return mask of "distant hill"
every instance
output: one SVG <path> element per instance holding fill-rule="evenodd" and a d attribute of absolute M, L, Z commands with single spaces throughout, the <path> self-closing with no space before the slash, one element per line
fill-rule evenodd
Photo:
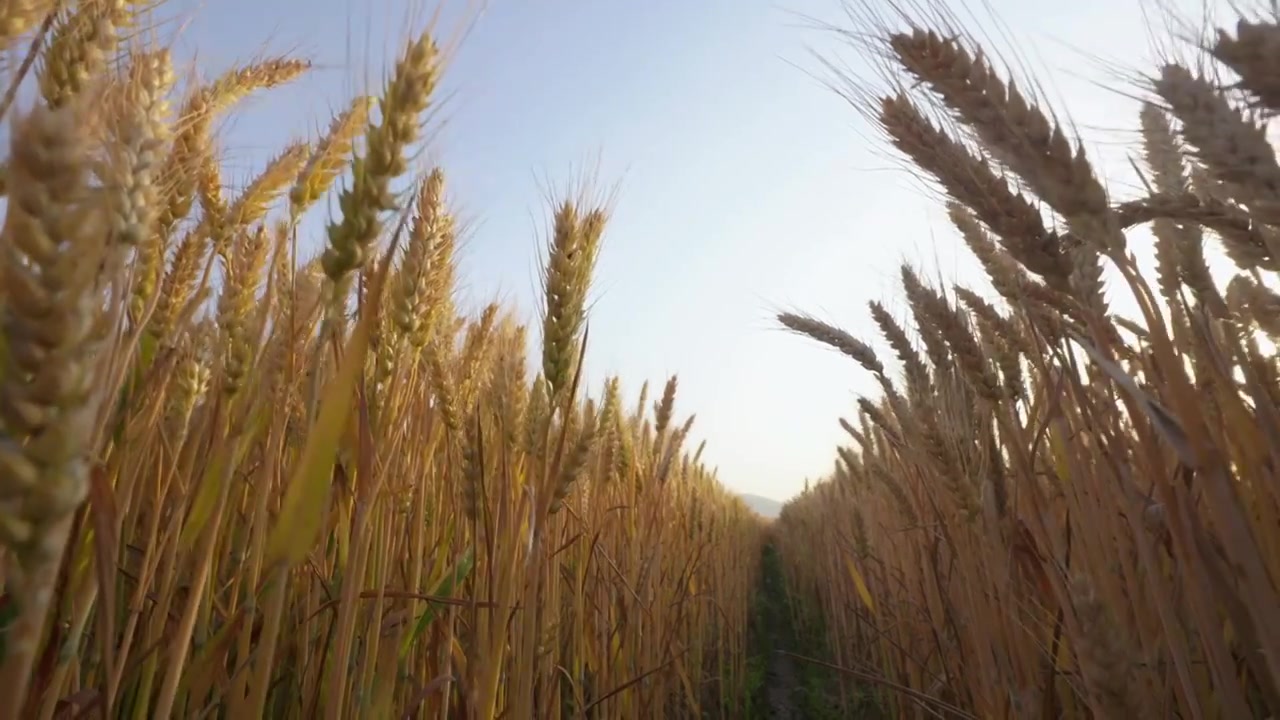
<path fill-rule="evenodd" d="M 744 493 L 740 493 L 740 497 L 746 502 L 749 507 L 762 516 L 769 518 L 777 518 L 784 503 L 772 499 L 756 495 Z"/>

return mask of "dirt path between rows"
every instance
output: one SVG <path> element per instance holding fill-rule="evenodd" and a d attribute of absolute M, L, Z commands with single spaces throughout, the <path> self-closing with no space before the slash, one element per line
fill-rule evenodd
<path fill-rule="evenodd" d="M 761 559 L 761 578 L 756 600 L 752 631 L 753 659 L 759 673 L 759 682 L 749 720 L 802 720 L 810 716 L 802 704 L 801 679 L 793 657 L 780 651 L 797 652 L 798 644 L 780 559 L 774 548 L 770 546 L 764 549 Z"/>
<path fill-rule="evenodd" d="M 864 702 L 847 703 L 842 711 L 840 679 L 822 661 L 808 662 L 803 658 L 821 659 L 826 656 L 825 634 L 819 626 L 812 626 L 814 609 L 803 604 L 793 607 L 786 585 L 781 557 L 772 545 L 767 545 L 762 551 L 760 584 L 756 595 L 751 628 L 751 663 L 757 677 L 746 720 L 835 720 L 847 718 L 874 719 L 882 716 Z M 808 632 L 802 632 L 796 622 L 797 615 L 809 617 Z M 855 696 L 846 694 L 846 700 L 856 700 Z M 844 693 L 858 692 L 845 687 Z"/>
<path fill-rule="evenodd" d="M 788 656 L 775 653 L 772 657 L 769 670 L 766 676 L 766 692 L 768 703 L 768 718 L 775 720 L 792 720 L 798 716 L 793 711 L 793 697 L 796 686 L 795 668 L 792 659 Z"/>
<path fill-rule="evenodd" d="M 764 679 L 767 718 L 774 720 L 792 720 L 799 717 L 794 707 L 797 684 L 796 671 L 793 659 L 778 650 L 792 650 L 794 646 L 794 633 L 788 608 L 786 604 L 786 593 L 780 568 L 768 566 L 777 564 L 776 558 L 765 557 L 761 560 L 765 564 L 761 590 L 765 606 L 761 618 L 765 635 L 764 642 L 767 652 L 767 668 Z"/>

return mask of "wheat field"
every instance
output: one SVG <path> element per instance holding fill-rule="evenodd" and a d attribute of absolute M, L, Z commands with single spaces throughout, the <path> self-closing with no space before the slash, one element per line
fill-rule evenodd
<path fill-rule="evenodd" d="M 694 417 L 677 415 L 675 376 L 653 395 L 626 396 L 618 379 L 590 389 L 580 381 L 589 287 L 610 210 L 584 191 L 550 206 L 540 344 L 498 304 L 467 317 L 454 306 L 456 229 L 443 168 L 406 176 L 442 73 L 442 50 L 429 32 L 410 39 L 376 95 L 356 98 L 315 137 L 285 147 L 242 190 L 225 194 L 212 128 L 244 98 L 289 83 L 311 69 L 304 58 L 280 57 L 200 72 L 208 79 L 178 85 L 169 49 L 124 42 L 138 26 L 140 6 L 120 0 L 5 2 L 0 9 L 3 48 L 32 48 L 10 83 L 34 89 L 32 103 L 3 107 L 13 131 L 4 160 L 3 303 L 0 466 L 1 614 L 0 717 L 432 717 L 734 717 L 744 692 L 747 606 L 757 567 L 762 523 L 705 468 L 686 440 Z M 297 256 L 299 220 L 331 192 L 338 206 L 315 257 Z"/>
<path fill-rule="evenodd" d="M 895 152 L 942 194 L 953 230 L 981 264 L 989 287 L 933 286 L 908 264 L 900 269 L 906 323 L 875 299 L 868 304 L 879 338 L 860 338 L 808 314 L 781 313 L 780 326 L 839 350 L 873 378 L 880 390 L 839 421 L 847 434 L 829 477 L 786 506 L 774 531 L 793 592 L 817 599 L 805 620 L 824 636 L 851 698 L 859 684 L 874 684 L 893 717 L 1026 718 L 1269 718 L 1280 712 L 1280 368 L 1274 342 L 1280 328 L 1277 160 L 1266 129 L 1279 104 L 1280 29 L 1274 16 L 1258 13 L 1204 34 L 1195 62 L 1168 59 L 1135 82 L 1141 110 L 1126 123 L 1140 140 L 1130 151 L 1143 191 L 1117 198 L 1063 118 L 1036 96 L 1034 83 L 1016 82 L 946 12 L 929 12 L 927 22 L 862 16 L 873 30 L 863 49 L 882 60 L 889 92 L 850 94 Z M 1141 267 L 1134 251 L 1138 243 L 1154 243 L 1155 267 Z M 1210 271 L 1210 255 L 1226 255 L 1232 267 L 1225 277 Z M 896 371 L 877 355 L 875 344 L 891 352 Z M 1115 311 L 1119 299 L 1135 308 L 1133 317 Z"/>
<path fill-rule="evenodd" d="M 780 326 L 837 349 L 872 375 L 882 394 L 860 399 L 831 472 L 766 522 L 726 487 L 689 439 L 695 416 L 677 403 L 678 375 L 653 386 L 583 381 L 593 274 L 611 221 L 610 203 L 578 187 L 547 205 L 538 322 L 499 302 L 469 314 L 457 304 L 459 227 L 445 167 L 415 168 L 447 63 L 431 26 L 403 42 L 392 70 L 308 137 L 281 148 L 255 178 L 232 191 L 217 147 L 217 124 L 246 99 L 289 84 L 314 69 L 306 58 L 284 55 L 199 70 L 181 82 L 170 49 L 146 38 L 147 6 L 123 0 L 0 0 L 7 142 L 0 166 L 0 718 L 749 718 L 836 717 L 1261 719 L 1280 716 L 1280 369 L 1272 341 L 1280 331 L 1280 168 L 1265 128 L 1280 105 L 1280 23 L 1254 15 L 1208 39 L 1204 65 L 1167 63 L 1144 77 L 1137 164 L 1146 192 L 1117 199 L 1061 119 L 1003 73 L 942 13 L 871 20 L 865 50 L 882 60 L 893 89 L 855 95 L 893 149 L 942 191 L 955 230 L 985 269 L 990 287 L 933 287 L 908 265 L 900 272 L 909 324 L 872 300 L 875 344 L 801 312 L 778 315 Z M 808 667 L 829 673 L 820 704 L 791 706 Z M 1109 293 L 1130 293 L 1139 315 L 1124 318 L 1109 306 Z M 1154 241 L 1156 269 L 1139 267 L 1130 243 Z M 1209 272 L 1206 253 L 1223 252 L 1235 266 L 1228 278 Z M 332 201 L 321 238 L 298 235 Z M 883 342 L 899 367 L 876 356 Z"/>

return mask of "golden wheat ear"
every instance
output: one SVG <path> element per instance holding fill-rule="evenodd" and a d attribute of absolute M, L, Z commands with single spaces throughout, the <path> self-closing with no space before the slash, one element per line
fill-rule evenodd
<path fill-rule="evenodd" d="M 337 310 L 346 299 L 352 273 L 362 268 L 382 226 L 381 213 L 396 208 L 389 183 L 407 170 L 406 151 L 420 135 L 421 115 L 428 106 L 439 79 L 439 57 L 437 48 L 430 35 L 424 33 L 405 49 L 380 98 L 381 121 L 367 128 L 365 136 L 366 152 L 353 160 L 351 187 L 342 191 L 339 202 L 343 214 L 341 220 L 328 226 L 328 243 L 321 263 L 333 286 L 332 310 Z"/>
<path fill-rule="evenodd" d="M 80 107 L 70 103 L 57 109 L 36 108 L 16 126 L 11 141 L 9 168 L 13 182 L 3 232 L 4 312 L 0 327 L 5 341 L 0 393 L 5 437 L 0 455 L 0 495 L 6 499 L 0 518 L 0 539 L 14 558 L 5 586 L 11 588 L 19 616 L 6 632 L 6 653 L 0 671 L 4 716 L 17 717 L 26 693 L 28 675 L 50 605 L 72 518 L 87 495 L 94 424 L 105 389 L 100 348 L 108 316 L 101 305 L 96 267 L 106 262 L 108 229 L 89 185 L 89 149 Z"/>

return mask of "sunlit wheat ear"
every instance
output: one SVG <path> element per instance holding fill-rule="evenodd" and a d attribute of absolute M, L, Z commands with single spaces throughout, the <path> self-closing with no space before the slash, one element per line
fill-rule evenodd
<path fill-rule="evenodd" d="M 461 353 L 458 358 L 459 365 L 458 380 L 459 403 L 463 407 L 470 407 L 491 378 L 493 370 L 493 334 L 500 307 L 495 303 L 490 303 L 482 312 L 480 317 L 469 326 L 464 337 Z"/>
<path fill-rule="evenodd" d="M 1196 76 L 1180 65 L 1170 64 L 1162 67 L 1160 76 L 1153 81 L 1154 88 L 1180 123 L 1182 136 L 1195 151 L 1196 157 L 1236 200 L 1247 206 L 1267 222 L 1280 222 L 1280 165 L 1266 136 L 1265 128 L 1242 114 L 1204 77 Z M 1268 248 L 1270 263 L 1275 264 L 1274 249 Z"/>
<path fill-rule="evenodd" d="M 929 369 L 903 329 L 879 302 L 871 301 L 869 306 L 873 319 L 903 366 L 907 384 L 907 389 L 913 397 L 925 397 L 930 393 L 931 382 Z"/>
<path fill-rule="evenodd" d="M 195 177 L 195 191 L 202 214 L 200 231 L 210 238 L 214 247 L 225 248 L 229 243 L 229 234 L 233 231 L 229 218 L 228 204 L 224 191 L 221 165 L 216 146 L 211 139 L 208 146 L 198 159 L 194 169 Z"/>
<path fill-rule="evenodd" d="M 311 148 L 307 142 L 293 142 L 269 161 L 261 173 L 256 176 L 229 207 L 227 220 L 233 231 L 249 227 L 263 218 L 272 204 L 291 183 L 311 153 Z M 226 250 L 215 247 L 215 251 L 224 254 Z"/>
<path fill-rule="evenodd" d="M 601 413 L 600 418 L 601 432 L 607 434 L 611 426 L 616 426 L 623 415 L 621 400 L 621 386 L 620 379 L 616 376 L 606 377 L 602 390 L 600 404 Z"/>
<path fill-rule="evenodd" d="M 967 207 L 950 201 L 947 205 L 949 218 L 961 234 L 962 239 L 984 268 L 992 285 L 999 294 L 1012 304 L 1016 302 L 1020 295 L 1019 289 L 1025 279 L 1015 260 L 1007 253 L 1000 249 L 992 238 Z"/>
<path fill-rule="evenodd" d="M 538 374 L 530 386 L 528 392 L 528 398 L 522 431 L 522 447 L 526 453 L 532 456 L 541 456 L 545 450 L 544 446 L 550 412 L 550 405 L 546 382 L 542 375 Z"/>
<path fill-rule="evenodd" d="M 445 312 L 444 301 L 452 284 L 453 223 L 444 206 L 444 175 L 442 169 L 434 168 L 420 185 L 413 220 L 409 231 L 404 254 L 396 279 L 394 294 L 391 299 L 390 315 L 399 331 L 413 347 L 420 349 L 428 342 L 437 319 Z"/>
<path fill-rule="evenodd" d="M 975 57 L 956 39 L 944 38 L 934 31 L 917 28 L 912 32 L 891 35 L 889 45 L 903 67 L 937 94 L 949 110 L 965 123 L 995 157 L 1019 176 L 1029 188 L 1066 219 L 1072 233 L 1100 251 L 1117 252 L 1124 250 L 1126 240 L 1110 208 L 1108 197 L 1080 146 L 1075 148 L 1063 132 L 1038 106 L 1028 101 L 1012 83 L 1006 84 L 981 55 Z"/>
<path fill-rule="evenodd" d="M 441 318 L 449 317 L 453 313 L 455 284 L 457 275 L 456 250 L 457 239 L 454 219 L 444 207 L 437 207 L 431 219 L 431 229 L 428 233 L 429 242 L 426 247 L 427 262 L 422 279 L 424 293 L 422 311 L 426 317 L 409 338 L 417 348 L 428 341 L 431 333 L 437 332 Z"/>
<path fill-rule="evenodd" d="M 128 312 L 131 322 L 138 324 L 147 323 L 146 313 L 160 277 L 163 250 L 162 239 L 154 232 L 161 193 L 158 176 L 164 145 L 169 136 L 167 95 L 173 82 L 173 71 L 168 51 L 160 51 L 133 55 L 114 122 L 113 141 L 108 147 L 110 172 L 107 182 L 113 241 L 134 248 L 133 285 Z"/>
<path fill-rule="evenodd" d="M 380 313 L 371 330 L 368 374 L 376 392 L 380 396 L 388 387 L 395 370 L 403 338 L 398 332 L 388 313 Z M 372 299 L 369 295 L 369 285 L 362 286 L 361 307 L 368 306 Z M 385 304 L 385 293 L 390 289 L 384 287 L 384 296 L 383 301 Z"/>
<path fill-rule="evenodd" d="M 554 514 L 559 511 L 574 485 L 585 470 L 589 456 L 596 440 L 599 425 L 593 401 L 588 400 L 581 413 L 581 417 L 578 421 L 577 433 L 570 450 L 563 462 L 559 474 L 554 480 L 549 511 Z"/>
<path fill-rule="evenodd" d="M 187 233 L 179 243 L 163 279 L 149 327 L 151 334 L 161 340 L 170 339 L 177 326 L 181 314 L 196 292 L 201 270 L 209 249 L 208 237 L 199 227 Z M 153 272 L 158 275 L 163 269 L 163 259 L 158 250 L 153 250 L 155 254 L 146 256 L 148 266 L 138 268 L 143 277 L 152 277 Z M 135 302 L 140 297 L 135 286 Z M 153 271 L 149 269 L 152 262 L 157 268 Z M 147 296 L 140 299 L 145 302 L 151 298 Z"/>
<path fill-rule="evenodd" d="M 114 240 L 126 245 L 137 246 L 149 238 L 155 218 L 159 195 L 157 172 L 163 145 L 168 139 L 168 104 L 166 98 L 174 79 L 170 57 L 167 51 L 137 54 L 133 57 L 115 129 L 115 138 L 109 149 L 114 156 L 112 166 L 111 201 Z"/>
<path fill-rule="evenodd" d="M 511 447 L 519 447 L 521 443 L 523 424 L 525 418 L 528 400 L 527 390 L 528 384 L 526 375 L 527 357 L 526 328 L 508 317 L 503 320 L 499 333 L 496 374 L 492 390 L 499 405 L 504 441 Z"/>
<path fill-rule="evenodd" d="M 58 4 L 57 0 L 8 0 L 0 5 L 0 51 L 8 49 L 11 43 L 41 22 Z"/>
<path fill-rule="evenodd" d="M 274 242 L 277 248 L 273 249 L 268 272 L 275 290 L 275 301 L 273 305 L 273 322 L 288 321 L 296 310 L 297 283 L 296 277 L 299 272 L 292 242 L 291 230 L 287 222 L 276 218 L 273 224 Z"/>
<path fill-rule="evenodd" d="M 274 88 L 292 81 L 311 69 L 312 63 L 306 59 L 287 57 L 273 57 L 230 70 L 221 75 L 202 89 L 208 110 L 214 114 L 222 112 L 255 91 Z"/>
<path fill-rule="evenodd" d="M 1235 38 L 1223 30 L 1219 30 L 1217 41 L 1212 48 L 1212 53 L 1217 59 L 1230 67 L 1240 76 L 1240 85 L 1252 95 L 1258 106 L 1273 112 L 1280 110 L 1280 75 L 1277 70 L 1280 65 L 1280 26 L 1273 22 L 1253 22 L 1242 18 L 1237 21 Z"/>
<path fill-rule="evenodd" d="M 863 412 L 859 412 L 859 427 L 864 437 L 869 440 L 873 439 L 875 426 L 867 415 Z"/>
<path fill-rule="evenodd" d="M 941 480 L 951 494 L 962 514 L 968 520 L 975 519 L 980 508 L 980 501 L 977 490 L 968 478 L 943 432 L 943 428 L 934 414 L 929 411 L 918 416 L 918 431 L 920 435 L 920 447 L 932 463 L 937 477 Z"/>
<path fill-rule="evenodd" d="M 1040 213 L 1026 197 L 1010 188 L 1006 180 L 995 173 L 987 161 L 974 155 L 965 147 L 925 117 L 905 94 L 881 99 L 879 122 L 896 147 L 938 180 L 949 195 L 962 205 L 969 208 L 994 232 L 1008 252 L 1030 271 L 1061 287 L 1066 287 L 1070 265 L 1062 250 L 1060 237 L 1045 227 Z"/>
<path fill-rule="evenodd" d="M 636 461 L 639 465 L 640 471 L 645 477 L 649 477 L 655 468 L 657 461 L 657 454 L 661 449 L 661 444 L 654 431 L 652 421 L 646 417 L 640 425 L 635 444 L 637 450 Z"/>
<path fill-rule="evenodd" d="M 700 463 L 701 458 L 706 448 L 707 441 L 703 439 L 696 448 L 691 458 L 691 462 L 696 465 Z"/>
<path fill-rule="evenodd" d="M 159 218 L 159 228 L 165 236 L 190 212 L 196 194 L 197 170 L 207 154 L 211 154 L 210 137 L 214 118 L 253 92 L 276 87 L 295 79 L 311 68 L 310 61 L 290 58 L 273 58 L 229 71 L 207 85 L 198 87 L 189 92 L 179 114 L 178 127 L 168 156 L 163 167 L 162 177 L 166 190 L 165 203 Z"/>
<path fill-rule="evenodd" d="M 222 390 L 231 396 L 239 392 L 257 347 L 257 338 L 253 337 L 250 319 L 255 305 L 270 246 L 266 229 L 261 226 L 244 234 L 228 267 L 218 305 L 218 320 L 223 336 L 222 340 L 224 352 L 221 370 Z"/>
<path fill-rule="evenodd" d="M 646 414 L 650 387 L 647 379 L 642 384 L 638 394 L 636 403 L 631 414 L 627 418 L 631 434 L 633 438 L 638 437 L 641 422 Z"/>
<path fill-rule="evenodd" d="M 838 423 L 844 431 L 856 440 L 858 440 L 860 445 L 865 444 L 866 440 L 862 435 L 860 431 L 853 427 L 851 423 L 844 417 L 839 417 Z"/>
<path fill-rule="evenodd" d="M 884 368 L 871 348 L 842 329 L 808 316 L 792 313 L 781 313 L 776 316 L 779 323 L 793 332 L 803 335 L 834 348 L 857 362 L 870 372 L 879 376 L 884 374 Z"/>
<path fill-rule="evenodd" d="M 184 116 L 171 144 L 169 153 L 162 167 L 161 178 L 165 192 L 158 218 L 158 230 L 162 238 L 169 235 L 177 224 L 188 216 L 193 206 L 199 189 L 200 173 L 205 163 L 213 162 L 214 154 L 207 121 L 203 118 L 208 104 L 201 99 L 203 95 L 198 93 L 187 103 L 189 111 L 191 104 L 196 104 L 199 117 Z M 205 188 L 214 187 L 210 182 Z"/>
<path fill-rule="evenodd" d="M 1029 352 L 1029 343 L 1013 322 L 1003 316 L 980 296 L 967 288 L 957 287 L 955 291 L 957 296 L 977 319 L 980 327 L 984 350 L 993 355 L 1009 397 L 1018 398 L 1026 391 L 1021 363 L 1021 357 Z"/>
<path fill-rule="evenodd" d="M 952 289 L 960 301 L 978 320 L 981 324 L 989 326 L 1000 336 L 1015 344 L 1021 353 L 1026 346 L 1019 338 L 1019 331 L 1014 322 L 1000 313 L 993 305 L 974 291 L 962 286 L 957 286 Z"/>
<path fill-rule="evenodd" d="M 595 465 L 593 475 L 603 484 L 609 484 L 617 481 L 619 476 L 615 469 L 617 465 L 620 440 L 619 433 L 620 406 L 618 402 L 617 387 L 612 377 L 606 380 L 600 404 L 601 410 L 599 424 L 598 460 Z"/>
<path fill-rule="evenodd" d="M 613 445 L 611 459 L 611 463 L 608 469 L 610 480 L 629 480 L 634 467 L 635 459 L 634 435 L 627 426 L 624 419 L 619 415 L 615 420 L 611 434 Z"/>
<path fill-rule="evenodd" d="M 665 384 L 662 396 L 654 405 L 654 428 L 655 436 L 660 440 L 665 437 L 673 417 L 675 400 L 678 386 L 678 376 L 672 375 Z"/>
<path fill-rule="evenodd" d="M 853 449 L 840 445 L 837 449 L 837 458 L 833 469 L 841 482 L 853 482 L 853 478 L 862 474 L 863 465 Z M 865 438 L 861 444 L 865 445 Z"/>
<path fill-rule="evenodd" d="M 574 203 L 566 200 L 556 210 L 544 276 L 545 309 L 543 319 L 543 342 L 542 368 L 553 403 L 565 406 L 571 399 L 566 396 L 575 370 L 581 333 L 586 321 L 586 303 L 591 274 L 594 270 L 595 250 L 585 228 L 585 215 Z"/>
<path fill-rule="evenodd" d="M 346 165 L 353 148 L 356 137 L 365 131 L 374 99 L 367 96 L 359 96 L 352 102 L 351 106 L 333 119 L 325 134 L 315 146 L 308 159 L 299 172 L 289 193 L 289 215 L 291 224 L 296 224 L 302 214 L 327 192 Z"/>
<path fill-rule="evenodd" d="M 1228 295 L 1235 307 L 1244 312 L 1246 318 L 1253 321 L 1265 332 L 1273 338 L 1280 338 L 1280 294 L 1244 275 L 1238 275 L 1229 282 Z"/>
<path fill-rule="evenodd" d="M 1203 234 L 1198 224 L 1157 217 L 1152 224 L 1152 231 L 1156 238 L 1157 279 L 1162 293 L 1169 302 L 1175 302 L 1179 286 L 1184 283 L 1204 301 L 1221 308 L 1221 301 L 1205 260 L 1203 246 Z M 1146 163 L 1150 170 L 1155 191 L 1173 196 L 1189 193 L 1191 188 L 1180 144 L 1164 112 L 1153 104 L 1144 103 L 1139 115 Z"/>
<path fill-rule="evenodd" d="M 935 322 L 938 306 L 946 303 L 930 288 L 926 287 L 913 270 L 907 264 L 900 267 L 900 274 L 910 310 L 915 322 L 916 328 L 924 345 L 926 355 L 935 369 L 940 370 L 948 368 L 951 363 L 951 353 Z"/>
<path fill-rule="evenodd" d="M 483 433 L 483 410 L 478 408 L 466 419 L 462 434 L 460 472 L 463 513 L 470 524 L 479 522 L 486 463 L 485 445 L 494 440 Z"/>
<path fill-rule="evenodd" d="M 440 414 L 441 420 L 450 432 L 458 432 L 462 419 L 458 401 L 458 392 L 457 381 L 451 370 L 453 356 L 453 336 L 443 334 L 436 337 L 426 348 L 425 359 L 429 372 L 429 379 L 434 398 L 435 409 Z"/>
<path fill-rule="evenodd" d="M 1076 301 L 1066 294 L 1058 292 L 1030 278 L 1008 254 L 1001 250 L 967 209 L 955 203 L 948 203 L 948 212 L 953 224 L 960 230 L 963 240 L 981 264 L 995 290 L 1015 309 L 1038 312 L 1037 317 L 1043 315 L 1039 311 L 1047 309 L 1055 313 L 1060 312 L 1077 321 L 1082 319 L 1083 313 Z"/>
<path fill-rule="evenodd" d="M 277 295 L 279 299 L 274 308 L 271 348 L 266 361 L 269 365 L 265 370 L 273 383 L 282 388 L 289 386 L 294 377 L 293 370 L 305 351 L 306 340 L 314 330 L 320 307 L 319 274 L 314 264 L 300 268 L 295 272 L 289 272 L 287 264 L 280 262 L 280 257 L 288 254 L 284 252 L 277 255 L 277 263 L 273 271 L 276 275 Z"/>
<path fill-rule="evenodd" d="M 79 3 L 55 25 L 47 48 L 41 57 L 42 66 L 38 75 L 38 83 L 42 96 L 51 108 L 58 108 L 68 102 L 83 90 L 90 79 L 105 69 L 118 42 L 118 28 L 128 20 L 131 10 L 126 0 L 88 0 Z"/>
<path fill-rule="evenodd" d="M 187 430 L 192 411 L 206 390 L 211 377 L 211 368 L 207 360 L 206 336 L 196 332 L 191 332 L 184 335 L 177 346 L 180 357 L 176 365 L 173 389 L 167 400 L 166 424 L 175 446 L 179 446 Z"/>
<path fill-rule="evenodd" d="M 858 397 L 857 403 L 861 415 L 870 423 L 891 437 L 897 438 L 898 433 L 893 424 L 889 419 L 872 401 L 864 397 Z"/>
<path fill-rule="evenodd" d="M 912 523 L 916 522 L 917 513 L 901 479 L 894 473 L 886 470 L 882 461 L 875 455 L 870 455 L 871 477 L 880 485 L 886 488 L 899 512 Z M 859 402 L 865 416 L 884 433 L 882 437 L 898 438 L 898 434 L 888 423 L 887 417 L 862 397 Z M 867 414 L 874 411 L 874 415 Z"/>
<path fill-rule="evenodd" d="M 407 166 L 405 152 L 419 138 L 422 113 L 428 106 L 439 76 L 439 53 L 429 34 L 424 33 L 404 51 L 382 94 L 380 122 L 369 126 L 365 135 L 366 154 L 354 156 L 351 186 L 340 193 L 341 220 L 330 223 L 327 230 L 328 244 L 322 257 L 323 267 L 333 286 L 330 309 L 331 317 L 336 318 L 345 302 L 350 283 L 351 273 L 363 267 L 382 226 L 382 213 L 396 208 L 390 186 L 391 181 L 405 172 Z"/>
<path fill-rule="evenodd" d="M 655 473 L 655 478 L 660 484 L 667 482 L 670 478 L 676 459 L 681 453 L 683 446 L 694 420 L 694 416 L 690 416 L 685 423 L 673 432 L 659 461 Z"/>
<path fill-rule="evenodd" d="M 1002 396 L 1000 384 L 994 373 L 983 349 L 966 317 L 947 302 L 931 303 L 929 309 L 930 319 L 949 347 L 965 379 L 979 396 L 992 403 L 999 402 Z"/>
<path fill-rule="evenodd" d="M 96 412 L 94 327 L 102 312 L 92 281 L 105 244 L 106 228 L 93 223 L 87 183 L 88 150 L 80 117 L 73 104 L 54 111 L 38 107 L 13 130 L 9 168 L 13 180 L 2 237 L 5 310 L 2 322 L 6 344 L 0 394 L 5 434 L 0 444 L 0 538 L 18 562 L 11 584 L 21 617 L 6 633 L 6 655 L 3 662 L 4 707 L 20 706 L 30 662 L 40 635 L 72 514 L 87 496 L 89 444 Z"/>

